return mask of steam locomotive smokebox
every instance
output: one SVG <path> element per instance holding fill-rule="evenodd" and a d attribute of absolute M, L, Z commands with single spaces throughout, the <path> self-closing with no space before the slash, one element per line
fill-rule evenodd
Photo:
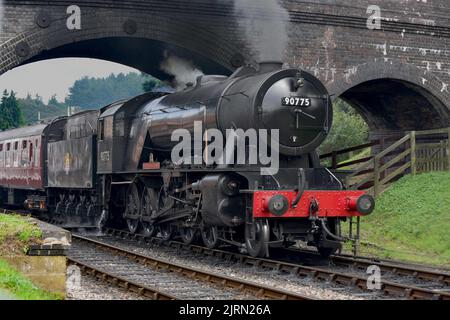
<path fill-rule="evenodd" d="M 277 61 L 264 61 L 259 64 L 259 68 L 258 72 L 260 73 L 264 73 L 273 72 L 279 70 L 281 70 L 283 66 L 283 62 Z"/>
<path fill-rule="evenodd" d="M 200 182 L 195 184 L 194 188 L 201 191 L 203 196 L 202 215 L 205 225 L 228 226 L 235 226 L 241 224 L 244 220 L 245 206 L 242 198 L 239 194 L 239 189 L 242 183 L 236 178 L 231 175 L 219 174 L 214 175 L 209 175 L 203 178 Z"/>

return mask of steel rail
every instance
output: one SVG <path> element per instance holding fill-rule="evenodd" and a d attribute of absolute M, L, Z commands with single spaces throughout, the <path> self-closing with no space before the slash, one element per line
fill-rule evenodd
<path fill-rule="evenodd" d="M 380 267 L 381 271 L 388 272 L 401 276 L 408 276 L 420 280 L 434 282 L 444 285 L 450 286 L 450 270 L 429 265 L 424 265 L 392 260 L 376 258 L 376 257 L 355 256 L 343 254 L 338 254 L 330 256 L 331 261 L 337 266 L 343 266 L 352 267 L 363 270 L 370 266 L 375 265 Z M 297 249 L 286 249 L 294 253 L 311 254 L 311 255 L 318 256 L 317 252 L 309 250 Z"/>
<path fill-rule="evenodd" d="M 80 261 L 76 259 L 68 257 L 68 262 L 73 265 L 78 266 L 83 274 L 93 277 L 104 282 L 137 294 L 154 300 L 179 300 L 178 298 L 169 294 L 163 292 L 159 290 L 142 285 L 105 271 L 103 271 L 88 264 Z"/>
<path fill-rule="evenodd" d="M 403 276 L 410 276 L 414 278 L 426 281 L 432 281 L 443 284 L 450 287 L 450 272 L 444 272 L 424 269 L 427 268 L 434 268 L 431 266 L 416 266 L 391 262 L 368 258 L 356 257 L 351 257 L 339 255 L 335 255 L 331 257 L 333 264 L 339 265 L 352 266 L 361 269 L 374 265 L 378 266 L 383 271 Z"/>
<path fill-rule="evenodd" d="M 158 270 L 164 270 L 176 273 L 186 277 L 204 282 L 211 283 L 226 288 L 234 289 L 246 293 L 250 294 L 258 298 L 274 299 L 279 300 L 316 300 L 312 297 L 273 288 L 259 284 L 230 277 L 214 273 L 204 271 L 186 266 L 155 258 L 128 251 L 119 247 L 110 245 L 105 243 L 78 235 L 72 234 L 73 240 L 86 242 L 95 245 L 116 255 L 125 257 L 133 261 Z"/>
<path fill-rule="evenodd" d="M 274 270 L 290 273 L 299 277 L 311 277 L 317 280 L 330 281 L 338 284 L 356 287 L 366 291 L 371 291 L 367 285 L 367 278 L 355 274 L 339 272 L 318 267 L 306 266 L 298 264 L 268 259 L 259 258 L 255 258 L 245 255 L 228 251 L 208 248 L 196 245 L 190 245 L 175 241 L 165 242 L 158 238 L 150 238 L 137 234 L 131 234 L 125 231 L 112 229 L 106 229 L 107 234 L 114 236 L 128 237 L 132 239 L 143 240 L 162 246 L 168 246 L 173 248 L 190 250 L 197 253 L 208 255 L 230 260 L 231 259 L 240 263 L 260 267 L 265 269 Z M 381 288 L 380 291 L 388 295 L 399 296 L 411 299 L 434 300 L 450 300 L 450 293 L 441 291 L 436 291 L 415 286 L 387 281 L 380 281 Z"/>

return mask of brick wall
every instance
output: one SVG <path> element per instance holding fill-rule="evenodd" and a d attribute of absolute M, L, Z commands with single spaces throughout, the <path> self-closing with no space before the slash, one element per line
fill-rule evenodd
<path fill-rule="evenodd" d="M 444 126 L 450 124 L 450 3 L 446 0 L 371 0 L 367 1 L 321 0 L 282 0 L 283 6 L 288 9 L 290 18 L 286 21 L 289 37 L 284 60 L 290 64 L 310 71 L 320 78 L 335 96 L 343 96 L 357 107 L 369 121 L 373 130 L 402 130 Z M 108 58 L 159 75 L 160 43 L 166 43 L 186 50 L 196 61 L 207 72 L 233 69 L 232 59 L 241 53 L 249 60 L 255 53 L 241 27 L 244 16 L 236 17 L 232 6 L 226 0 L 162 1 L 155 0 L 113 1 L 38 1 L 4 0 L 3 30 L 0 36 L 0 74 L 24 62 L 38 60 L 44 57 L 67 56 L 72 49 L 82 55 Z M 96 47 L 101 42 L 80 42 L 110 37 L 119 37 L 133 40 L 152 39 L 141 44 L 142 52 L 130 54 L 131 42 L 123 46 L 123 50 L 106 50 L 111 44 Z M 78 4 L 82 10 L 82 30 L 70 32 L 65 26 L 67 5 Z M 366 26 L 368 5 L 379 5 L 382 11 L 382 30 L 369 30 Z M 368 82 L 377 79 L 396 79 L 402 86 L 395 92 L 389 91 L 391 82 L 378 83 Z M 38 26 L 37 19 L 43 15 L 50 18 L 50 26 Z M 411 107 L 411 98 L 417 94 L 416 112 L 407 112 Z M 387 118 L 386 113 L 395 114 L 396 120 Z M 132 32 L 126 27 L 130 23 L 136 27 Z M 370 97 L 367 101 L 361 98 L 365 93 Z M 261 12 L 270 18 L 272 12 Z M 69 45 L 65 50 L 54 49 Z M 258 42 L 258 31 L 253 36 Z"/>

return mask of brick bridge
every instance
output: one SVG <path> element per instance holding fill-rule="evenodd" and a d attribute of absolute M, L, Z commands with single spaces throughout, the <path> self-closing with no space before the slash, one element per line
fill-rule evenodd
<path fill-rule="evenodd" d="M 450 2 L 445 0 L 279 0 L 290 13 L 276 18 L 286 20 L 289 38 L 283 60 L 291 65 L 311 71 L 323 81 L 334 96 L 344 98 L 360 111 L 369 124 L 373 135 L 383 132 L 444 127 L 450 125 Z M 2 30 L 0 36 L 0 74 L 26 63 L 57 57 L 88 57 L 108 60 L 131 66 L 163 79 L 169 77 L 159 67 L 165 51 L 168 50 L 193 61 L 206 73 L 229 73 L 245 60 L 251 60 L 255 53 L 246 40 L 242 25 L 247 17 L 234 11 L 230 0 L 114 0 L 40 1 L 3 0 Z M 381 30 L 367 29 L 368 5 L 380 5 L 382 15 Z M 74 4 L 81 8 L 81 30 L 67 29 L 67 7 Z M 269 19 L 273 12 L 258 11 L 262 19 Z M 254 37 L 261 42 L 260 33 L 256 32 Z"/>

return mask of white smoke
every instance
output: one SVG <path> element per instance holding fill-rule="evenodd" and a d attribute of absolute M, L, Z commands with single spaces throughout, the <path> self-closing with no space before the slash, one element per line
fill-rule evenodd
<path fill-rule="evenodd" d="M 195 84 L 196 80 L 198 76 L 205 75 L 202 71 L 195 66 L 193 62 L 169 53 L 165 50 L 164 55 L 165 59 L 161 62 L 160 69 L 168 74 L 173 76 L 174 80 L 172 84 L 176 89 L 182 89 L 186 87 L 186 84 L 190 82 Z"/>
<path fill-rule="evenodd" d="M 260 61 L 267 60 L 282 60 L 284 56 L 288 43 L 289 39 L 288 33 L 289 13 L 277 0 L 234 0 L 234 11 L 240 25 L 245 31 L 247 41 L 259 56 Z"/>

